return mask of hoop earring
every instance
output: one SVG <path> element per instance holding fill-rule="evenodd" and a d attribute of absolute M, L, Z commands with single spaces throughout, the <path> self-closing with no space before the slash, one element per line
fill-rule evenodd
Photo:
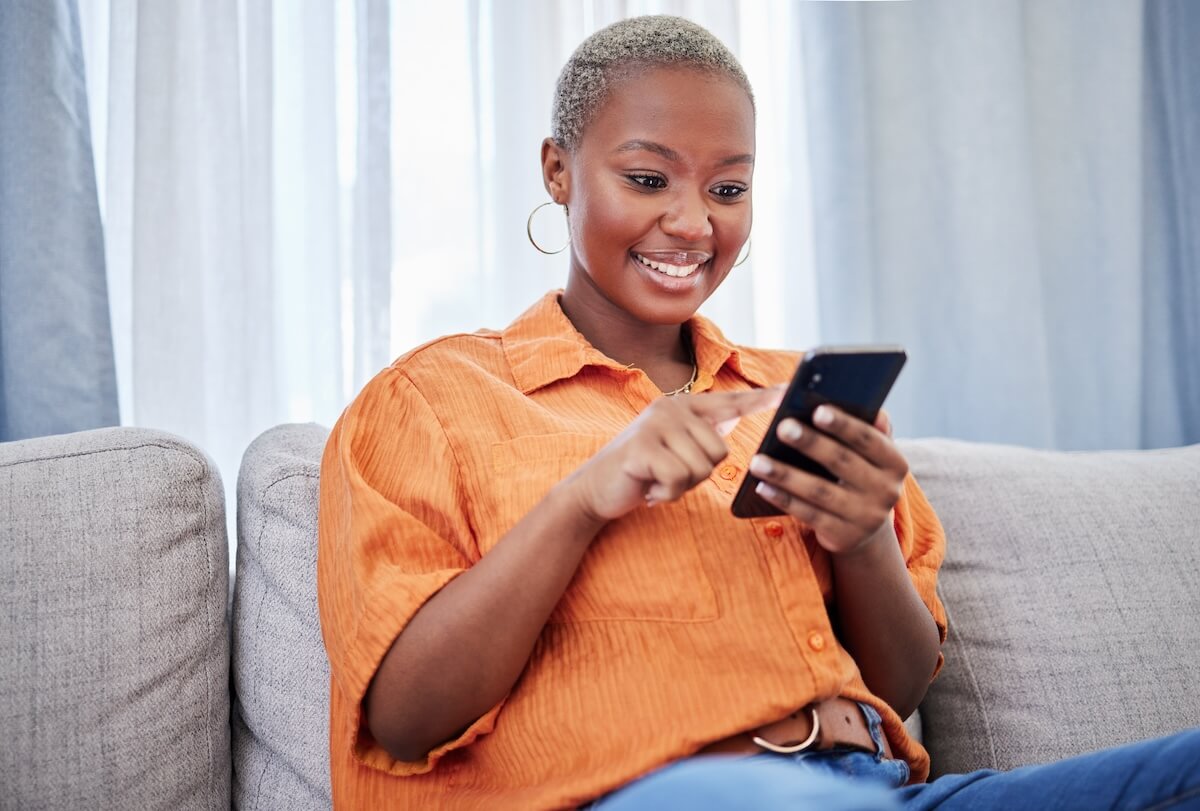
<path fill-rule="evenodd" d="M 560 248 L 552 251 L 545 249 L 538 244 L 532 234 L 532 220 L 537 212 L 545 206 L 554 205 L 555 201 L 547 201 L 535 207 L 532 211 L 527 220 L 527 237 L 535 249 L 544 254 L 549 255 L 554 255 L 560 253 L 570 245 L 569 226 L 568 229 L 568 238 L 567 243 Z M 564 217 L 570 216 L 567 206 L 563 205 Z"/>
<path fill-rule="evenodd" d="M 734 264 L 733 267 L 737 267 L 746 262 L 750 255 L 751 249 L 751 240 L 749 237 L 745 244 L 746 250 L 745 255 L 740 257 Z"/>

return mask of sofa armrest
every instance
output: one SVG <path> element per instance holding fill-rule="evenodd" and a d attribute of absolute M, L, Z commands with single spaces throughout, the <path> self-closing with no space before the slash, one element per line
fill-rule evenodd
<path fill-rule="evenodd" d="M 222 482 L 208 457 L 187 442 L 163 432 L 131 428 L 110 428 L 0 444 L 0 652 L 0 710 L 4 739 L 0 749 L 0 805 L 13 808 L 184 809 L 228 809 L 230 793 L 227 594 L 228 557 Z"/>

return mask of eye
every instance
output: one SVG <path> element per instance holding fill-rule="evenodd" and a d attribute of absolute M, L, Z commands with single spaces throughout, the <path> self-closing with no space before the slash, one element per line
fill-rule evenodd
<path fill-rule="evenodd" d="M 733 184 L 722 184 L 713 188 L 711 191 L 714 195 L 724 201 L 730 201 L 737 200 L 747 192 L 748 188 L 744 186 Z"/>
<path fill-rule="evenodd" d="M 630 174 L 626 176 L 633 184 L 647 190 L 658 190 L 666 187 L 667 183 L 666 179 L 659 175 L 651 174 Z"/>

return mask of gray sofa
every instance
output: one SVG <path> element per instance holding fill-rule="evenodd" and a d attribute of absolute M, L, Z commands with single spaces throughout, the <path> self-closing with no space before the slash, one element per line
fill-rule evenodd
<path fill-rule="evenodd" d="M 285 424 L 263 434 L 246 451 L 238 482 L 236 580 L 228 614 L 229 561 L 220 478 L 203 452 L 178 438 L 154 431 L 122 427 L 0 445 L 0 809 L 100 808 L 127 809 L 321 808 L 329 805 L 326 746 L 328 669 L 321 646 L 315 606 L 315 497 L 325 428 Z M 951 544 L 939 586 L 951 620 L 946 665 L 920 710 L 936 773 L 1038 762 L 1200 725 L 1200 446 L 1160 451 L 1061 453 L 942 440 L 908 440 L 902 446 L 945 525 Z"/>

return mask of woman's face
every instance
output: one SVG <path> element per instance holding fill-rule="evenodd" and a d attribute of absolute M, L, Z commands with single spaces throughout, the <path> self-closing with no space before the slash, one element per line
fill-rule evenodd
<path fill-rule="evenodd" d="M 650 68 L 618 82 L 585 131 L 573 153 L 562 152 L 550 141 L 542 152 L 548 190 L 558 202 L 568 204 L 571 239 L 570 293 L 588 297 L 588 306 L 620 311 L 645 324 L 680 324 L 692 315 L 727 276 L 751 230 L 751 185 L 754 156 L 754 113 L 748 94 L 732 80 L 691 68 Z"/>

